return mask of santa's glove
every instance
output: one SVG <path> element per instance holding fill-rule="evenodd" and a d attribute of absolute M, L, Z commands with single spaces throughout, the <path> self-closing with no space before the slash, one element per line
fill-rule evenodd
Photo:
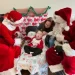
<path fill-rule="evenodd" d="M 55 50 L 58 55 L 61 55 L 63 52 L 63 50 L 62 46 L 57 46 L 56 45 Z"/>
<path fill-rule="evenodd" d="M 45 44 L 48 48 L 49 46 L 49 41 L 51 36 L 49 35 L 47 35 L 45 39 Z"/>
<path fill-rule="evenodd" d="M 14 45 L 20 46 L 22 42 L 22 39 L 20 38 L 15 38 L 15 42 Z"/>

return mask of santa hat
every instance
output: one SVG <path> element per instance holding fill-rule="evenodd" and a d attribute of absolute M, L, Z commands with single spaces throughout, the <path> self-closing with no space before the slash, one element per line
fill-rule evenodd
<path fill-rule="evenodd" d="M 11 13 L 8 13 L 7 19 L 14 22 L 14 24 L 18 24 L 22 22 L 24 19 L 20 13 L 14 10 L 12 11 L 9 12 Z"/>
<path fill-rule="evenodd" d="M 66 25 L 64 29 L 67 31 L 69 30 L 70 22 L 71 15 L 72 11 L 71 8 L 67 7 L 62 9 L 61 9 L 57 11 L 55 11 L 55 15 L 57 15 L 61 17 L 61 18 L 67 22 L 67 27 Z"/>

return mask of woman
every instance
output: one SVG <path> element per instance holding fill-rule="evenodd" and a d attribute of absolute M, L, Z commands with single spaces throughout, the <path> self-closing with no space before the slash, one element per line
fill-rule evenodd
<path fill-rule="evenodd" d="M 53 17 L 50 17 L 48 18 L 42 23 L 38 26 L 38 30 L 42 30 L 43 31 L 43 35 L 45 35 L 49 32 L 52 31 L 55 24 L 52 18 Z"/>

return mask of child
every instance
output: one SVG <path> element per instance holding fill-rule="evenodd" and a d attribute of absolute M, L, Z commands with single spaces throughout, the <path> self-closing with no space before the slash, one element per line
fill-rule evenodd
<path fill-rule="evenodd" d="M 37 56 L 35 55 L 41 54 L 43 47 L 43 43 L 42 38 L 43 34 L 42 31 L 38 30 L 40 31 L 37 31 L 35 36 L 28 45 L 24 46 L 24 50 L 26 54 L 27 52 L 29 54 L 32 56 Z M 30 54 L 31 53 L 29 52 L 34 52 L 31 54 Z"/>

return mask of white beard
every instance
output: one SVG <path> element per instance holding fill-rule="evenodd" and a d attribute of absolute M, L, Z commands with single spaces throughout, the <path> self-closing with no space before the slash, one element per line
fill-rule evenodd
<path fill-rule="evenodd" d="M 61 25 L 62 24 L 55 24 L 55 25 L 53 29 L 53 36 L 56 36 L 58 34 L 62 34 L 63 28 Z"/>
<path fill-rule="evenodd" d="M 63 24 L 55 24 L 54 29 L 53 27 L 53 32 L 52 36 L 55 37 L 62 35 L 64 34 L 62 33 L 66 25 L 66 23 L 61 23 Z M 55 46 L 60 45 L 60 46 L 63 45 L 59 43 L 60 41 L 57 41 L 63 38 L 63 40 L 61 42 L 63 43 L 67 40 L 65 40 L 64 41 L 64 37 L 62 37 L 59 39 L 55 41 Z"/>
<path fill-rule="evenodd" d="M 8 29 L 12 31 L 16 29 L 16 26 L 12 25 L 14 23 L 10 21 L 6 18 L 6 19 L 3 20 L 2 24 L 4 24 Z M 10 24 L 10 22 L 11 22 L 11 23 Z"/>

